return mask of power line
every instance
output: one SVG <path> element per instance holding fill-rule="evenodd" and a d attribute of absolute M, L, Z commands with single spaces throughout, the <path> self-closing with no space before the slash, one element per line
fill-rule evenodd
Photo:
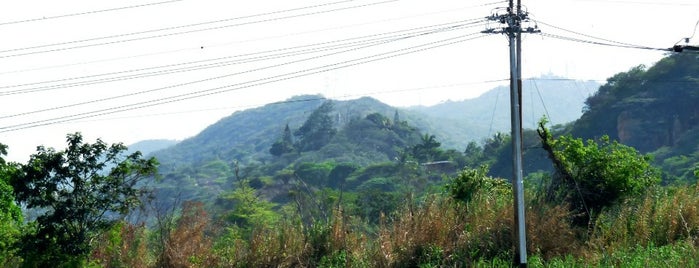
<path fill-rule="evenodd" d="M 545 33 L 539 33 L 540 35 L 545 37 L 549 37 L 562 40 L 575 42 L 589 44 L 605 46 L 624 48 L 639 49 L 644 50 L 661 51 L 668 52 L 672 50 L 668 48 L 659 48 L 643 46 L 631 45 L 625 45 L 617 43 L 607 43 L 595 41 L 587 40 L 571 37 L 553 34 Z"/>
<path fill-rule="evenodd" d="M 431 32 L 418 32 L 411 36 L 398 36 L 393 39 L 384 40 L 380 42 L 374 42 L 369 44 L 365 44 L 361 47 L 355 48 L 350 48 L 343 51 L 336 52 L 283 63 L 248 70 L 240 72 L 213 77 L 172 85 L 121 95 L 82 102 L 61 106 L 48 108 L 27 112 L 3 116 L 0 119 L 22 116 L 73 107 L 107 101 L 122 98 L 145 94 L 168 89 L 196 84 L 234 76 L 269 69 L 307 61 L 354 51 L 395 41 L 403 40 L 419 36 L 423 36 L 429 34 L 443 32 L 450 29 L 454 30 L 459 28 L 455 26 L 448 26 L 450 27 L 436 29 Z"/>
<path fill-rule="evenodd" d="M 365 7 L 395 2 L 401 0 L 388 0 L 379 2 L 357 5 L 326 10 L 309 12 L 305 13 L 246 22 L 211 27 L 200 29 L 196 29 L 167 33 L 110 41 L 80 45 L 74 45 L 75 44 L 111 39 L 134 36 L 194 27 L 211 24 L 271 15 L 277 14 L 338 4 L 346 2 L 351 2 L 357 0 L 347 0 L 336 2 L 316 5 L 279 11 L 265 13 L 206 22 L 178 26 L 135 32 L 85 39 L 42 45 L 12 49 L 4 50 L 0 51 L 0 54 L 4 53 L 46 48 L 68 45 L 73 45 L 73 46 L 26 52 L 0 56 L 0 58 L 5 58 L 23 56 L 76 49 L 107 45 L 158 38 L 208 31 L 254 24 L 282 20 L 303 17 Z"/>
<path fill-rule="evenodd" d="M 292 79 L 354 66 L 397 57 L 464 42 L 487 36 L 482 34 L 474 37 L 471 37 L 479 33 L 473 33 L 445 39 L 410 47 L 377 54 L 373 55 L 312 68 L 240 83 L 187 93 L 163 98 L 124 105 L 98 110 L 65 116 L 2 127 L 0 127 L 0 133 L 20 130 L 30 128 L 67 122 L 100 116 L 149 107 L 182 101 L 197 98 L 273 83 Z"/>
<path fill-rule="evenodd" d="M 582 33 L 566 29 L 553 25 L 547 23 L 542 21 L 537 20 L 536 22 L 539 24 L 542 24 L 553 28 L 571 33 L 582 36 L 606 42 L 630 47 L 643 47 L 637 45 L 621 42 L 616 41 L 603 38 L 597 37 Z"/>
<path fill-rule="evenodd" d="M 27 112 L 3 116 L 0 116 L 0 119 L 16 117 L 62 109 L 112 100 L 144 94 L 179 87 L 191 85 L 243 74 L 274 68 L 316 59 L 358 50 L 388 43 L 426 35 L 459 29 L 459 25 L 435 29 L 429 32 L 418 32 L 411 35 L 404 35 L 396 36 L 392 39 L 380 40 L 375 42 L 365 43 L 360 47 L 350 48 L 345 50 L 298 60 L 258 68 L 230 74 L 202 79 L 153 89 L 115 96 L 66 105 L 48 108 Z"/>
<path fill-rule="evenodd" d="M 501 1 L 469 6 L 454 9 L 450 9 L 408 16 L 393 18 L 378 20 L 362 23 L 346 25 L 309 31 L 299 32 L 275 36 L 240 41 L 222 44 L 205 46 L 208 47 L 226 46 L 229 45 L 271 39 L 286 37 L 302 35 L 349 28 L 393 21 L 402 20 L 410 18 L 439 14 L 449 12 L 454 12 L 460 10 L 496 4 L 505 2 L 507 1 Z M 186 48 L 164 51 L 120 57 L 97 60 L 73 63 L 49 66 L 11 71 L 0 72 L 0 75 L 26 72 L 49 69 L 59 68 L 98 63 L 128 59 L 175 53 L 190 50 L 200 50 L 199 45 L 195 48 Z M 482 20 L 482 18 L 478 18 L 476 19 L 466 20 L 464 21 L 478 20 Z"/>
<path fill-rule="evenodd" d="M 431 89 L 435 89 L 450 88 L 469 85 L 484 84 L 509 81 L 505 78 L 500 79 L 488 80 L 474 82 L 463 82 L 446 84 L 425 86 L 401 89 L 385 90 L 378 90 L 357 94 L 353 94 L 337 95 L 325 97 L 319 97 L 297 100 L 288 100 L 269 103 L 261 103 L 235 106 L 211 108 L 169 112 L 153 114 L 145 114 L 129 116 L 106 118 L 83 121 L 72 121 L 76 123 L 100 121 L 106 121 L 124 119 L 139 118 L 159 116 L 166 116 L 170 115 L 194 113 L 221 110 L 240 110 L 240 109 L 257 107 L 265 105 L 273 105 L 290 103 L 321 100 L 332 99 L 342 100 L 340 99 L 388 94 L 415 91 L 421 91 Z"/>
<path fill-rule="evenodd" d="M 569 1 L 584 2 L 600 2 L 607 3 L 628 4 L 635 4 L 656 5 L 679 6 L 695 6 L 698 4 L 680 3 L 666 2 L 644 1 L 619 0 L 571 0 Z"/>
<path fill-rule="evenodd" d="M 183 0 L 169 0 L 171 1 L 166 1 L 149 3 L 143 4 L 112 8 L 99 10 L 95 10 L 82 12 L 59 15 L 30 19 L 16 20 L 17 21 L 0 22 L 0 26 L 40 21 L 56 19 L 78 16 L 95 14 L 100 13 L 116 11 L 153 6 L 156 5 L 168 4 L 176 2 L 185 1 Z"/>
<path fill-rule="evenodd" d="M 449 27 L 460 27 L 471 25 L 476 28 L 483 19 L 466 20 L 439 24 L 383 33 L 363 36 L 312 44 L 237 55 L 194 61 L 164 65 L 122 71 L 59 79 L 12 85 L 0 86 L 0 89 L 5 89 L 40 85 L 61 82 L 78 81 L 64 84 L 41 86 L 8 91 L 0 91 L 0 96 L 26 93 L 102 83 L 155 76 L 213 68 L 245 63 L 320 52 L 332 49 L 338 49 L 359 44 L 412 35 L 434 31 L 433 28 L 440 27 L 445 30 Z M 128 74 L 122 76 L 110 77 L 111 75 Z M 93 80 L 81 81 L 89 78 L 98 78 Z M 386 36 L 386 35 L 405 33 L 400 35 Z M 137 73 L 143 71 L 152 71 L 145 73 Z M 164 69 L 170 67 L 179 67 L 171 69 Z M 200 64 L 200 65 L 189 66 L 187 65 Z M 270 54 L 270 53 L 280 52 L 276 54 Z M 234 60 L 222 61 L 228 59 Z M 318 46 L 328 45 L 324 47 Z M 336 45 L 331 44 L 341 43 Z"/>

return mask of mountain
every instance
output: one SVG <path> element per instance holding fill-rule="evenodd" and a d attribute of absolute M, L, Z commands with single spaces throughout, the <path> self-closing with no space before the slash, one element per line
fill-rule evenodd
<path fill-rule="evenodd" d="M 165 170 L 171 169 L 178 165 L 197 165 L 215 159 L 233 160 L 245 163 L 264 161 L 270 157 L 269 149 L 280 136 L 287 123 L 292 128 L 298 128 L 310 113 L 326 99 L 318 94 L 294 97 L 288 100 L 238 112 L 222 119 L 205 129 L 200 133 L 173 146 L 155 153 Z M 422 132 L 433 135 L 447 148 L 451 148 L 461 151 L 472 141 L 481 141 L 497 132 L 509 133 L 509 90 L 505 87 L 498 87 L 485 93 L 478 98 L 456 102 L 452 101 L 428 107 L 395 108 L 368 97 L 346 101 L 334 101 L 335 107 L 334 115 L 338 127 L 343 126 L 353 118 L 361 118 L 372 113 L 378 113 L 391 118 L 397 111 L 402 119 Z M 525 127 L 534 128 L 535 124 L 546 113 L 552 123 L 565 123 L 579 118 L 586 98 L 595 92 L 600 85 L 591 81 L 576 81 L 553 76 L 545 76 L 536 79 L 523 81 L 523 114 Z"/>
<path fill-rule="evenodd" d="M 409 110 L 420 112 L 443 123 L 435 123 L 435 132 L 443 132 L 444 142 L 456 148 L 465 148 L 469 141 L 480 141 L 498 132 L 510 133 L 510 110 L 509 87 L 501 86 L 486 92 L 477 98 L 460 101 L 451 101 L 428 107 L 419 106 L 409 108 Z M 596 92 L 600 84 L 594 81 L 584 81 L 572 80 L 551 75 L 548 75 L 533 79 L 523 80 L 522 103 L 523 128 L 536 129 L 536 124 L 542 116 L 546 115 L 553 124 L 563 124 L 576 120 L 582 115 L 585 100 Z M 465 129 L 468 133 L 467 137 L 463 134 Z"/>
<path fill-rule="evenodd" d="M 153 154 L 160 160 L 163 171 L 169 171 L 181 166 L 196 166 L 217 159 L 242 163 L 260 163 L 270 160 L 272 157 L 269 151 L 273 143 L 281 137 L 286 126 L 295 129 L 299 128 L 310 114 L 326 100 L 323 96 L 316 95 L 297 96 L 281 102 L 268 104 L 264 106 L 237 112 L 216 122 L 205 129 L 197 135 L 168 148 L 158 151 Z M 370 114 L 376 113 L 392 118 L 397 111 L 399 116 L 410 124 L 426 131 L 431 129 L 430 120 L 417 113 L 406 111 L 392 107 L 372 98 L 365 97 L 360 99 L 345 101 L 333 101 L 334 107 L 332 115 L 335 122 L 335 127 L 341 128 L 353 120 L 361 119 Z"/>
<path fill-rule="evenodd" d="M 567 129 L 567 133 L 588 139 L 606 135 L 622 143 L 633 147 L 642 152 L 654 154 L 656 165 L 663 169 L 666 181 L 685 180 L 694 178 L 693 172 L 699 162 L 699 93 L 699 58 L 696 53 L 672 54 L 649 67 L 639 66 L 625 72 L 617 74 L 607 80 L 606 84 L 601 87 L 598 92 L 586 100 L 586 110 L 582 117 Z"/>

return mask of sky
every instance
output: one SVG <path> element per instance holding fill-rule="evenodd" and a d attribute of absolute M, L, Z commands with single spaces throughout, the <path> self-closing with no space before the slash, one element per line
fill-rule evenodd
<path fill-rule="evenodd" d="M 391 105 L 402 107 L 434 104 L 473 98 L 494 87 L 509 84 L 509 58 L 507 37 L 501 34 L 481 34 L 485 29 L 500 29 L 503 25 L 484 18 L 495 13 L 502 14 L 508 2 L 485 0 L 340 0 L 320 1 L 306 0 L 270 1 L 183 0 L 55 1 L 22 0 L 5 3 L 0 11 L 0 125 L 0 142 L 9 146 L 8 160 L 25 162 L 38 145 L 63 149 L 67 133 L 81 132 L 89 143 L 99 138 L 109 143 L 123 142 L 129 144 L 148 139 L 186 139 L 233 112 L 284 100 L 300 94 L 319 94 L 332 99 L 352 99 L 369 95 Z M 641 64 L 650 65 L 668 54 L 652 48 L 668 48 L 684 38 L 695 35 L 699 16 L 699 3 L 695 0 L 522 0 L 530 19 L 526 26 L 537 26 L 542 34 L 525 34 L 522 43 L 522 71 L 525 78 L 550 74 L 582 81 L 593 80 L 603 83 L 607 78 Z M 688 43 L 696 45 L 699 41 L 697 36 Z"/>

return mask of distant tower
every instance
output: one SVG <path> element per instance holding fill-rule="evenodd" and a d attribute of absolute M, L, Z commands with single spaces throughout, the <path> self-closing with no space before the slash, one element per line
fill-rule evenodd
<path fill-rule="evenodd" d="M 393 123 L 395 124 L 399 124 L 400 123 L 400 119 L 399 114 L 397 109 L 396 108 L 394 115 Z"/>

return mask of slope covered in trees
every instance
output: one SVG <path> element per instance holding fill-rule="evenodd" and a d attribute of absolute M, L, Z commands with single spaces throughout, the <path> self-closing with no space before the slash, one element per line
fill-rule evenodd
<path fill-rule="evenodd" d="M 609 78 L 596 94 L 587 99 L 584 114 L 567 131 L 572 134 L 587 139 L 608 135 L 613 139 L 637 149 L 642 152 L 651 152 L 655 157 L 655 163 L 665 171 L 665 182 L 681 179 L 689 179 L 693 177 L 692 171 L 699 160 L 699 105 L 699 60 L 695 54 L 675 54 L 667 57 L 650 67 L 639 66 Z"/>

